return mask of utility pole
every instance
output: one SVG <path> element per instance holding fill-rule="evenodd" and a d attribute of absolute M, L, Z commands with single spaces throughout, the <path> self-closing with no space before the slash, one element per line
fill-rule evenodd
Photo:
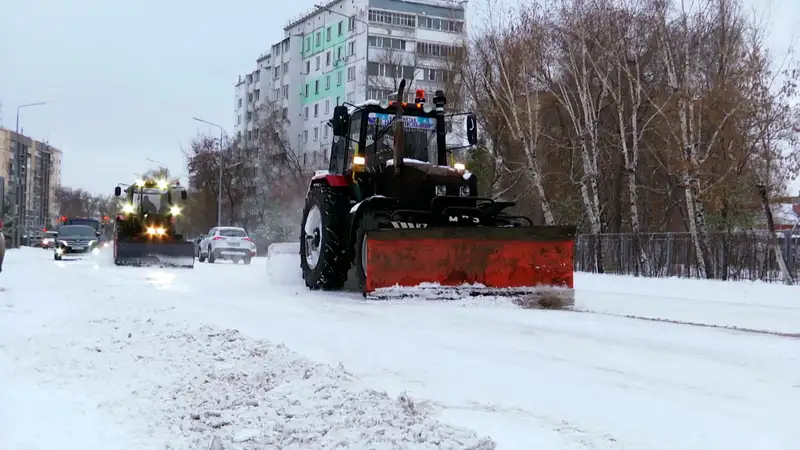
<path fill-rule="evenodd" d="M 218 185 L 217 208 L 217 227 L 221 227 L 222 209 L 222 191 L 223 169 L 223 160 L 222 156 L 223 150 L 223 146 L 224 128 L 219 125 L 196 117 L 192 117 L 193 120 L 204 123 L 208 125 L 216 127 L 220 130 L 219 145 L 219 162 Z"/>

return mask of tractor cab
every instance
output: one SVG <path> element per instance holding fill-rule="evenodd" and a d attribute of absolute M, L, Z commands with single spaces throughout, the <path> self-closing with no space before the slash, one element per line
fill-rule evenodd
<path fill-rule="evenodd" d="M 411 203 L 428 202 L 436 195 L 469 195 L 476 180 L 470 178 L 464 163 L 455 160 L 451 151 L 469 147 L 477 143 L 476 122 L 474 114 L 468 113 L 445 115 L 446 98 L 441 90 L 437 91 L 431 104 L 425 101 L 425 91 L 417 89 L 414 103 L 384 100 L 379 102 L 372 100 L 359 105 L 340 105 L 335 107 L 333 117 L 329 122 L 334 136 L 331 152 L 329 173 L 343 175 L 351 179 L 357 201 L 375 195 L 389 195 L 402 201 L 407 198 Z M 447 122 L 459 116 L 466 116 L 468 146 L 447 147 Z M 404 177 L 394 176 L 402 172 L 406 173 Z"/>
<path fill-rule="evenodd" d="M 124 190 L 125 194 L 125 198 L 121 208 L 123 214 L 144 215 L 176 216 L 180 214 L 181 210 L 178 206 L 173 204 L 173 191 L 178 189 L 182 200 L 186 199 L 187 195 L 185 190 L 181 188 L 177 182 L 171 184 L 164 180 L 139 180 L 134 184 L 129 186 Z M 118 186 L 115 189 L 115 196 L 121 197 L 123 192 L 122 187 Z"/>

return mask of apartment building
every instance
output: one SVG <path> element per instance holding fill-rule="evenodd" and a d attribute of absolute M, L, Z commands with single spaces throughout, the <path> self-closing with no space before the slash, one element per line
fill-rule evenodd
<path fill-rule="evenodd" d="M 56 198 L 56 190 L 61 180 L 62 151 L 44 142 L 36 140 L 22 134 L 18 134 L 11 130 L 0 128 L 0 177 L 3 181 L 5 198 L 0 207 L 24 204 L 23 219 L 26 227 L 37 228 L 51 226 L 58 214 Z M 20 177 L 25 180 L 20 189 L 16 189 L 15 166 L 15 148 L 17 144 L 20 149 Z M 0 217 L 8 215 L 11 211 L 0 211 Z"/>
<path fill-rule="evenodd" d="M 252 72 L 240 77 L 235 87 L 236 131 L 246 138 L 258 133 L 255 110 L 269 110 L 286 120 L 286 131 L 291 145 L 302 153 L 306 164 L 315 165 L 328 155 L 332 137 L 327 123 L 335 105 L 345 102 L 356 103 L 371 99 L 394 99 L 400 79 L 410 81 L 407 100 L 413 100 L 415 89 L 425 89 L 428 98 L 438 89 L 444 88 L 450 76 L 451 57 L 463 47 L 465 39 L 465 1 L 457 2 L 442 0 L 334 0 L 320 5 L 290 20 L 284 28 L 282 40 L 271 47 L 270 52 L 257 60 L 257 68 Z"/>

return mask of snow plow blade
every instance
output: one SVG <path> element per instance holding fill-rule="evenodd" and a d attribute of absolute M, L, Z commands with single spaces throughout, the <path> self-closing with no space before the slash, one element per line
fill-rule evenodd
<path fill-rule="evenodd" d="M 194 244 L 190 242 L 176 241 L 167 241 L 163 242 L 118 242 L 114 260 L 116 265 L 131 266 L 154 266 L 177 267 L 193 268 L 195 252 Z"/>
<path fill-rule="evenodd" d="M 409 296 L 445 299 L 454 299 L 475 296 L 507 296 L 520 306 L 534 308 L 562 308 L 574 305 L 573 276 L 573 249 L 577 228 L 566 226 L 535 226 L 531 227 L 447 227 L 407 229 L 382 229 L 368 232 L 365 296 L 375 298 L 405 297 Z"/>

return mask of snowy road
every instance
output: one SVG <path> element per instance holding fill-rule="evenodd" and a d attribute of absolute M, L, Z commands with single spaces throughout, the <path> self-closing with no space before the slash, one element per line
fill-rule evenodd
<path fill-rule="evenodd" d="M 49 252 L 28 250 L 9 252 L 0 284 L 0 346 L 0 437 L 1 449 L 20 449 L 71 448 L 152 448 L 170 435 L 180 441 L 177 421 L 152 419 L 153 414 L 180 414 L 170 408 L 165 386 L 192 384 L 177 374 L 203 364 L 213 373 L 215 360 L 237 361 L 234 366 L 251 363 L 218 353 L 204 363 L 210 341 L 197 348 L 180 339 L 182 352 L 161 343 L 190 328 L 236 329 L 243 335 L 232 340 L 261 339 L 280 344 L 316 362 L 342 366 L 369 387 L 387 392 L 392 399 L 406 391 L 418 408 L 447 423 L 493 437 L 500 449 L 797 449 L 800 436 L 794 417 L 800 394 L 800 339 L 616 317 L 627 314 L 788 333 L 800 332 L 800 290 L 783 286 L 716 288 L 711 293 L 686 295 L 683 281 L 652 280 L 650 285 L 616 276 L 610 288 L 603 277 L 578 277 L 578 306 L 606 314 L 518 310 L 503 303 L 363 302 L 358 295 L 311 293 L 302 288 L 297 260 L 289 257 L 280 276 L 268 278 L 263 258 L 250 265 L 197 264 L 195 270 L 116 268 L 106 260 L 53 262 Z M 162 361 L 159 374 L 124 366 L 127 354 L 142 348 L 124 342 L 126 334 L 153 349 L 142 361 Z M 248 417 L 248 425 L 208 426 L 220 435 L 250 433 L 255 419 Z M 69 447 L 70 438 L 29 423 L 50 421 L 81 442 Z M 84 367 L 75 352 L 103 354 L 103 364 L 88 357 Z M 156 332 L 150 324 L 165 321 L 176 329 Z M 118 334 L 97 348 L 93 342 Z"/>

